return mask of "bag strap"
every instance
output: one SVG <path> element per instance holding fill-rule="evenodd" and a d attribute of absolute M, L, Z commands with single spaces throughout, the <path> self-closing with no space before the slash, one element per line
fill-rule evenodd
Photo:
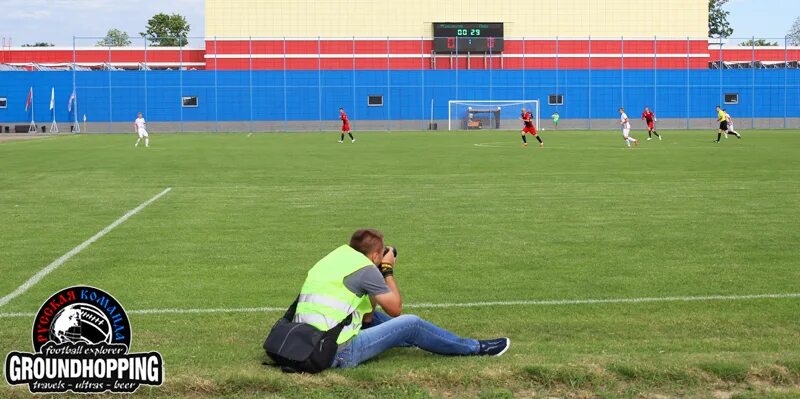
<path fill-rule="evenodd" d="M 290 322 L 293 320 L 296 312 L 296 308 L 298 304 L 299 298 L 299 294 L 294 301 L 289 307 L 285 313 L 283 317 L 285 319 Z"/>

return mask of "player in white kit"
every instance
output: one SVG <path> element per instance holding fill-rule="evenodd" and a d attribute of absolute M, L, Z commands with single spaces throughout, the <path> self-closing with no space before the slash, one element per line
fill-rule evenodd
<path fill-rule="evenodd" d="M 145 147 L 149 147 L 149 137 L 148 133 L 146 129 L 146 122 L 141 112 L 139 112 L 136 119 L 134 123 L 135 130 L 138 134 L 138 138 L 136 142 L 135 147 L 137 147 L 142 139 L 144 139 Z"/>
<path fill-rule="evenodd" d="M 632 142 L 634 145 L 638 145 L 638 140 L 630 136 L 630 132 L 631 126 L 627 115 L 624 111 L 624 108 L 620 107 L 619 109 L 620 117 L 620 124 L 622 129 L 623 137 L 627 145 L 630 149 Z"/>

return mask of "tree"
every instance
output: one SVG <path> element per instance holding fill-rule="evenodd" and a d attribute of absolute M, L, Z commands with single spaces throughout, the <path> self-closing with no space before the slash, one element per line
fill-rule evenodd
<path fill-rule="evenodd" d="M 744 41 L 739 44 L 739 46 L 751 47 L 754 46 L 778 46 L 778 42 L 771 42 L 765 39 L 749 39 L 745 41 Z"/>
<path fill-rule="evenodd" d="M 794 46 L 800 46 L 800 17 L 797 17 L 793 23 L 788 33 L 787 34 L 788 44 Z"/>
<path fill-rule="evenodd" d="M 178 14 L 174 14 L 168 15 L 164 13 L 159 13 L 150 18 L 148 22 L 146 31 L 139 33 L 145 38 L 154 46 L 166 47 L 167 46 L 185 46 L 188 42 L 187 36 L 190 30 L 190 26 L 184 17 Z"/>
<path fill-rule="evenodd" d="M 708 21 L 709 37 L 716 38 L 727 38 L 733 33 L 733 29 L 730 24 L 727 18 L 730 13 L 722 8 L 730 0 L 709 0 L 709 17 Z"/>
<path fill-rule="evenodd" d="M 131 45 L 131 41 L 127 32 L 124 32 L 118 29 L 109 29 L 106 36 L 102 39 L 97 42 L 95 46 L 102 47 L 122 47 Z"/>
<path fill-rule="evenodd" d="M 37 43 L 29 44 L 24 44 L 20 46 L 22 47 L 54 47 L 55 45 L 51 43 L 45 42 L 35 42 Z"/>

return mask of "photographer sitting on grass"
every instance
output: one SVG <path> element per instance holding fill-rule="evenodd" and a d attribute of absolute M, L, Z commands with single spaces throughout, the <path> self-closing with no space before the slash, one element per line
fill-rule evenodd
<path fill-rule="evenodd" d="M 373 229 L 362 229 L 353 234 L 348 245 L 341 246 L 323 258 L 309 271 L 298 298 L 293 322 L 309 324 L 324 332 L 335 327 L 352 314 L 352 321 L 341 330 L 336 341 L 338 347 L 331 367 L 347 368 L 356 366 L 393 347 L 417 347 L 429 352 L 445 355 L 484 355 L 499 356 L 506 352 L 510 344 L 509 338 L 482 340 L 462 338 L 414 315 L 402 314 L 402 300 L 393 275 L 397 251 L 392 247 L 385 247 L 382 233 Z M 375 311 L 375 304 L 380 305 L 384 312 Z"/>

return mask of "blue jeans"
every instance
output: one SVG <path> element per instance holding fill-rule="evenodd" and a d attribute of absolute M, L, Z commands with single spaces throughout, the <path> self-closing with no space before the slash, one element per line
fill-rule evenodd
<path fill-rule="evenodd" d="M 479 341 L 472 339 L 462 338 L 414 315 L 403 315 L 393 318 L 381 312 L 374 312 L 372 322 L 364 325 L 358 335 L 340 347 L 331 367 L 349 368 L 354 367 L 370 359 L 391 348 L 398 347 L 417 347 L 429 352 L 445 355 L 474 355 L 478 353 L 479 347 Z"/>

